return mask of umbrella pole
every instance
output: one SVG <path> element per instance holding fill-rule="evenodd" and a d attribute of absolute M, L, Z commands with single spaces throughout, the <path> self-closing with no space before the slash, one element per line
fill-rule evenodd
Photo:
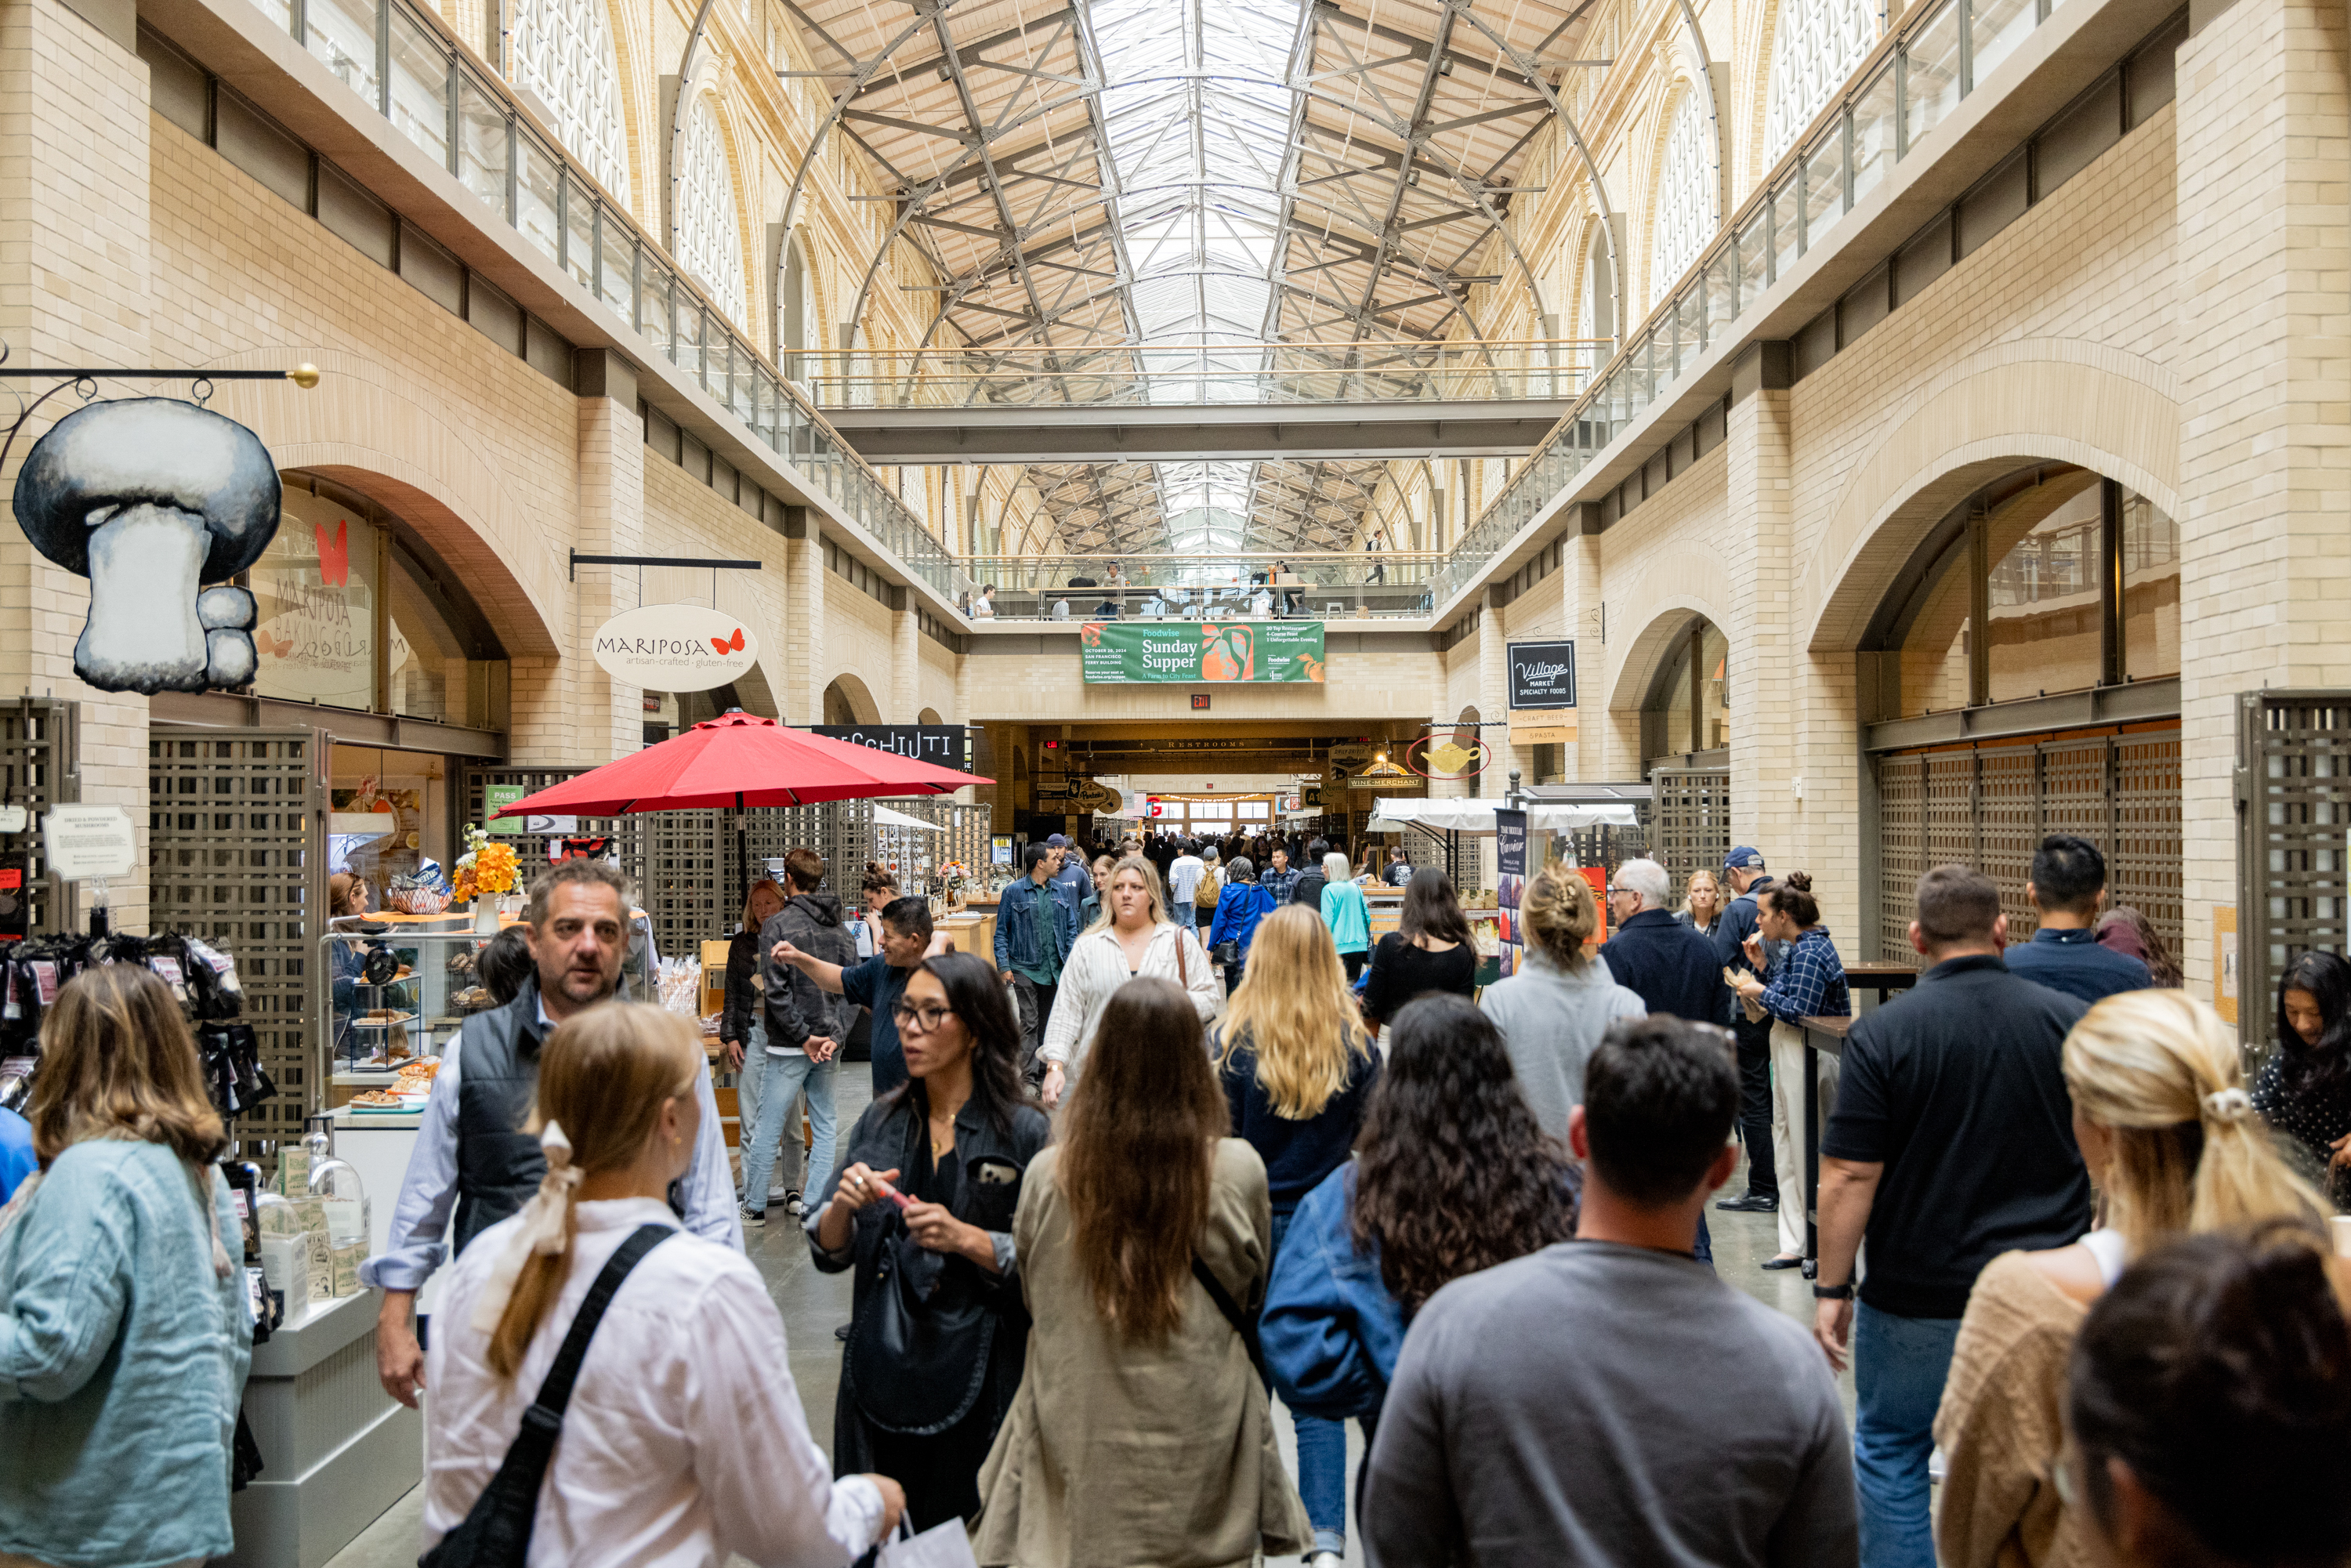
<path fill-rule="evenodd" d="M 737 805 L 733 819 L 733 858 L 735 876 L 734 890 L 747 890 L 750 881 L 748 876 L 747 826 L 744 811 L 742 792 L 737 791 Z"/>

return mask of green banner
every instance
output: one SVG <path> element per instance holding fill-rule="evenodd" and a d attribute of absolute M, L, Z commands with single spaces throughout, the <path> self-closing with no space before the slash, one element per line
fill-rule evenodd
<path fill-rule="evenodd" d="M 1322 682 L 1325 681 L 1324 625 L 1320 622 L 1249 622 L 1176 621 L 1159 622 L 1086 622 L 1081 629 L 1083 679 L 1090 684 L 1176 683 L 1198 684 Z"/>

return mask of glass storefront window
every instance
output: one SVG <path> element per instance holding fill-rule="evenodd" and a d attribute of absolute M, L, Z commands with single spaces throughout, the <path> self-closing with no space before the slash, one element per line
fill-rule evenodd
<path fill-rule="evenodd" d="M 363 709 L 373 706 L 378 558 L 376 529 L 359 514 L 332 502 L 287 486 L 277 533 L 250 573 L 249 586 L 256 600 L 258 666 L 253 690 L 261 696 Z"/>
<path fill-rule="evenodd" d="M 1731 732 L 1727 680 L 1728 637 L 1710 622 L 1700 620 L 1682 634 L 1644 718 L 1644 748 L 1654 758 L 1728 747 Z M 1696 724 L 1691 721 L 1695 702 Z"/>
<path fill-rule="evenodd" d="M 2102 498 L 2096 475 L 2076 470 L 2024 492 L 1993 512 L 1988 520 L 1989 613 L 1990 701 L 1998 702 L 2095 686 L 2102 673 L 2099 550 Z"/>
<path fill-rule="evenodd" d="M 1964 708 L 1970 702 L 1970 657 L 1973 631 L 1970 622 L 1970 580 L 1965 564 L 1969 550 L 1963 536 L 1953 549 L 1954 559 L 1941 573 L 1912 622 L 1900 649 L 1900 716 L 1907 717 Z"/>
<path fill-rule="evenodd" d="M 2180 674 L 2180 553 L 2178 524 L 2145 497 L 2125 487 L 2122 494 L 2121 527 L 2122 614 L 2125 652 L 2123 670 L 2132 681 L 2175 675 Z"/>

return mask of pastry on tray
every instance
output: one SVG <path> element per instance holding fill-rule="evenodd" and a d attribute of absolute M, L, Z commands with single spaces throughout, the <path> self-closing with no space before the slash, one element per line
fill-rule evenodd
<path fill-rule="evenodd" d="M 350 1103 L 355 1106 L 376 1108 L 398 1108 L 404 1103 L 402 1097 L 393 1092 L 376 1090 L 363 1090 L 353 1093 Z"/>

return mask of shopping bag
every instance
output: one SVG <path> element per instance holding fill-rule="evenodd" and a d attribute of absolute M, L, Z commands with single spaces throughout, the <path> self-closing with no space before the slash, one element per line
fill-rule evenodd
<path fill-rule="evenodd" d="M 965 1523 L 953 1518 L 918 1535 L 912 1535 L 907 1522 L 902 1518 L 897 1536 L 879 1548 L 874 1568 L 978 1568 Z"/>

